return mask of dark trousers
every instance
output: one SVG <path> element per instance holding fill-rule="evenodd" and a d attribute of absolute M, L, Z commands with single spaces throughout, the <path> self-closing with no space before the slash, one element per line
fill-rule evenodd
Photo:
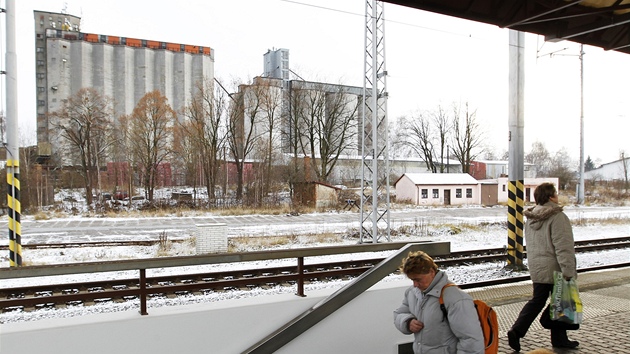
<path fill-rule="evenodd" d="M 533 296 L 524 306 L 512 327 L 512 329 L 520 338 L 524 337 L 532 323 L 538 316 L 545 307 L 545 309 L 540 318 L 540 322 L 543 327 L 552 331 L 551 333 L 569 330 L 577 330 L 579 325 L 568 324 L 560 321 L 552 321 L 549 314 L 549 308 L 547 302 L 553 289 L 553 284 L 533 283 Z"/>

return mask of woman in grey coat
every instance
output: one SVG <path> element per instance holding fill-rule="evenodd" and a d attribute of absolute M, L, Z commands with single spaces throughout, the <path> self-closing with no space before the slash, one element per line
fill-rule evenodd
<path fill-rule="evenodd" d="M 394 323 L 396 328 L 404 334 L 414 334 L 413 351 L 417 354 L 483 354 L 485 349 L 481 328 L 472 298 L 458 287 L 452 286 L 445 289 L 443 297 L 447 312 L 447 319 L 440 308 L 439 299 L 442 288 L 449 283 L 447 275 L 438 269 L 432 258 L 423 251 L 409 253 L 399 269 L 414 283 L 405 292 L 401 306 L 394 311 Z"/>
<path fill-rule="evenodd" d="M 573 233 L 570 221 L 558 203 L 558 196 L 555 186 L 550 183 L 543 183 L 536 188 L 534 194 L 536 205 L 525 210 L 523 214 L 528 218 L 524 228 L 528 265 L 533 286 L 533 297 L 525 304 L 513 326 L 508 332 L 509 346 L 516 351 L 520 351 L 520 338 L 524 337 L 531 324 L 545 306 L 553 288 L 553 271 L 562 272 L 564 278 L 568 280 L 577 276 Z M 551 321 L 549 313 L 549 306 L 540 317 L 541 324 L 546 328 L 550 329 L 552 346 L 562 348 L 576 348 L 580 343 L 568 339 L 566 329 L 577 329 L 579 325 L 571 325 L 558 321 Z"/>

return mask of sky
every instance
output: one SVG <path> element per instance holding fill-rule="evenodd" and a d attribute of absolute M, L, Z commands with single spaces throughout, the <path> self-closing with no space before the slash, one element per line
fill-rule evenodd
<path fill-rule="evenodd" d="M 364 75 L 364 26 L 365 1 L 356 0 L 335 1 L 331 0 L 181 0 L 173 3 L 160 0 L 109 1 L 76 0 L 16 0 L 18 76 L 18 113 L 20 136 L 23 145 L 35 144 L 34 10 L 68 13 L 82 18 L 81 30 L 84 32 L 207 46 L 215 50 L 215 76 L 227 82 L 247 82 L 263 73 L 263 54 L 270 49 L 285 48 L 290 50 L 290 69 L 306 80 L 362 86 Z M 484 144 L 499 155 L 508 150 L 508 30 L 493 26 L 393 5 L 385 4 L 385 43 L 388 101 L 388 119 L 393 122 L 399 117 L 468 103 L 476 113 L 484 132 Z M 571 42 L 548 43 L 540 36 L 526 33 L 525 52 L 525 115 L 524 148 L 527 153 L 535 141 L 543 142 L 551 154 L 564 148 L 577 163 L 580 151 L 580 71 L 579 44 Z M 599 164 L 618 160 L 621 149 L 630 155 L 630 98 L 630 55 L 584 46 L 584 108 L 585 154 Z M 2 18 L 2 33 L 6 26 Z"/>

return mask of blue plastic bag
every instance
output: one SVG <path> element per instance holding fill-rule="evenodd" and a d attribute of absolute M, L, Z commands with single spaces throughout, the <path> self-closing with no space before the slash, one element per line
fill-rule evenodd
<path fill-rule="evenodd" d="M 583 318 L 582 305 L 576 280 L 572 278 L 570 281 L 565 280 L 561 272 L 554 271 L 554 285 L 550 300 L 550 315 L 552 320 L 557 320 L 572 324 L 580 324 Z"/>

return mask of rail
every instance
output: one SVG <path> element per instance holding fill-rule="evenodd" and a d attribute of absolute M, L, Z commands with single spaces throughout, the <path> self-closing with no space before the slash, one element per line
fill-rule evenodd
<path fill-rule="evenodd" d="M 309 257 L 329 255 L 397 250 L 408 245 L 408 243 L 379 243 L 371 244 L 331 247 L 321 247 L 267 251 L 217 254 L 190 256 L 127 260 L 64 264 L 40 266 L 32 266 L 5 268 L 0 268 L 0 279 L 9 279 L 106 272 L 117 271 L 138 271 L 139 289 L 131 289 L 115 290 L 107 292 L 107 296 L 138 296 L 140 301 L 140 311 L 141 315 L 147 315 L 147 296 L 160 290 L 155 288 L 146 288 L 146 269 L 152 269 L 213 264 L 243 262 L 278 259 L 288 259 L 295 258 L 297 262 L 297 274 L 286 276 L 296 279 L 298 296 L 304 296 L 304 282 L 306 277 L 304 271 L 304 258 Z M 434 256 L 450 254 L 450 243 L 442 242 L 428 242 L 415 244 Z M 86 297 L 85 294 L 66 294 L 62 296 L 65 301 L 74 301 Z M 42 297 L 16 300 L 24 305 L 30 305 L 42 302 Z M 94 293 L 90 295 L 95 299 L 102 298 L 105 293 Z M 179 290 L 177 285 L 168 287 L 173 291 Z M 191 287 L 189 285 L 179 287 Z M 11 300 L 0 300 L 2 302 Z"/>

